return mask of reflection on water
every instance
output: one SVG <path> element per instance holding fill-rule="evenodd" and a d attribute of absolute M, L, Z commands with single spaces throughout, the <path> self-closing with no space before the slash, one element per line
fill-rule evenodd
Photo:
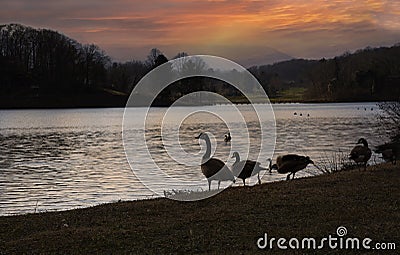
<path fill-rule="evenodd" d="M 122 142 L 121 128 L 123 109 L 79 109 L 77 110 L 12 110 L 0 111 L 0 215 L 15 213 L 27 213 L 36 211 L 69 209 L 120 200 L 151 198 L 154 194 L 141 184 L 133 174 L 127 162 Z M 383 138 L 376 117 L 378 110 L 374 103 L 360 103 L 358 104 L 286 104 L 274 106 L 277 126 L 276 148 L 274 158 L 283 153 L 307 154 L 318 163 L 322 156 L 338 151 L 349 152 L 359 137 L 366 137 L 372 146 L 381 143 Z M 141 155 L 146 156 L 147 145 L 155 162 L 170 175 L 183 181 L 194 178 L 198 180 L 197 186 L 207 188 L 207 183 L 199 168 L 195 166 L 188 167 L 181 163 L 172 160 L 164 148 L 172 141 L 168 139 L 168 126 L 165 131 L 164 144 L 161 138 L 159 119 L 165 109 L 154 109 L 154 119 L 149 117 L 145 137 L 149 144 L 135 144 L 135 149 Z M 227 130 L 226 124 L 219 119 L 189 118 L 180 126 L 179 139 L 184 150 L 200 160 L 200 146 L 194 138 L 201 131 L 211 131 L 218 138 L 215 155 L 231 164 L 235 161 L 230 158 L 231 145 L 223 143 L 223 138 Z M 249 110 L 247 118 L 250 138 L 259 137 L 259 127 L 253 119 Z M 286 175 L 268 174 L 263 175 L 264 182 L 286 179 Z M 296 177 L 319 173 L 310 165 L 305 171 L 297 173 Z M 245 141 L 233 135 L 232 146 L 245 147 Z M 142 135 L 134 124 L 128 134 Z M 259 148 L 255 145 L 249 152 L 250 160 L 254 154 Z M 246 114 L 248 106 L 238 107 Z M 141 164 L 143 170 L 153 166 Z M 260 155 L 266 159 L 262 163 L 267 166 L 266 155 Z M 157 175 L 154 175 L 154 182 L 157 182 Z M 138 107 L 138 111 L 145 110 Z"/>

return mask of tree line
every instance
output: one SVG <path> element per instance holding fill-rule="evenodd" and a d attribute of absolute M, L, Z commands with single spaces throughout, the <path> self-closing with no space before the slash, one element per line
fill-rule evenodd
<path fill-rule="evenodd" d="M 95 86 L 106 86 L 107 69 L 111 59 L 97 46 L 93 44 L 87 44 L 83 45 L 57 32 L 45 29 L 35 29 L 17 24 L 6 25 L 0 26 L 0 88 L 3 95 L 13 95 L 27 93 L 32 89 L 38 89 L 42 93 L 52 93 L 62 91 L 80 91 L 91 88 Z"/>
<path fill-rule="evenodd" d="M 0 25 L 0 98 L 42 97 L 48 95 L 83 95 L 104 92 L 110 92 L 121 95 L 129 95 L 138 82 L 151 70 L 169 60 L 159 49 L 151 49 L 145 61 L 135 60 L 124 62 L 113 62 L 109 56 L 95 44 L 82 44 L 58 32 L 46 29 L 37 29 L 17 24 Z M 390 47 L 368 48 L 329 59 L 312 60 L 296 59 L 273 64 L 274 65 L 255 66 L 248 69 L 258 80 L 270 97 L 280 98 L 285 90 L 298 87 L 305 89 L 304 100 L 342 101 L 363 100 L 398 100 L 400 93 L 400 44 Z M 160 105 L 168 105 L 184 94 L 203 89 L 217 92 L 226 96 L 241 97 L 241 93 L 225 82 L 202 77 L 189 78 L 172 84 L 159 95 L 156 101 Z M 180 66 L 175 66 L 173 70 L 188 68 L 197 68 L 219 73 L 219 70 L 207 70 L 207 66 L 199 60 L 192 62 L 182 62 Z M 232 70 L 221 75 L 237 76 L 241 77 L 237 70 Z M 176 55 L 172 59 L 182 59 L 189 54 L 182 52 Z"/>
<path fill-rule="evenodd" d="M 311 60 L 295 59 L 278 63 L 272 65 L 256 66 L 249 69 L 259 80 L 270 96 L 275 97 L 279 97 L 281 91 L 289 88 L 298 87 L 305 88 L 306 92 L 303 99 L 308 100 L 331 101 L 376 101 L 400 100 L 400 43 L 390 47 L 370 48 L 360 49 L 353 53 L 347 52 L 340 56 L 329 59 Z"/>

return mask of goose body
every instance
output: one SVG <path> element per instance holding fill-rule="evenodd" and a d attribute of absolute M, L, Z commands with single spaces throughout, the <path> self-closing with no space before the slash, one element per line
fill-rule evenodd
<path fill-rule="evenodd" d="M 258 183 L 261 184 L 261 180 L 259 175 L 260 171 L 268 169 L 261 167 L 259 162 L 250 160 L 240 160 L 240 157 L 238 152 L 234 152 L 232 158 L 236 158 L 236 160 L 232 167 L 233 174 L 237 177 L 243 180 L 244 187 L 246 185 L 244 180 L 256 174 L 258 175 Z"/>
<path fill-rule="evenodd" d="M 381 152 L 382 156 L 383 159 L 387 162 L 392 162 L 395 166 L 396 162 L 396 157 L 394 153 L 393 149 L 386 149 Z"/>
<path fill-rule="evenodd" d="M 392 162 L 392 164 L 396 164 L 396 159 L 400 157 L 400 143 L 395 141 L 393 142 L 392 142 L 384 144 L 377 146 L 376 150 L 375 151 L 376 153 L 380 153 L 382 154 L 382 158 L 387 162 Z"/>
<path fill-rule="evenodd" d="M 201 169 L 203 174 L 207 179 L 209 187 L 209 190 L 211 190 L 211 181 L 215 180 L 218 181 L 218 189 L 219 189 L 221 181 L 231 181 L 235 182 L 235 178 L 228 166 L 220 160 L 216 158 L 211 157 L 211 143 L 209 138 L 207 134 L 202 133 L 195 138 L 205 140 L 206 144 L 206 151 L 202 158 Z"/>
<path fill-rule="evenodd" d="M 275 164 L 271 166 L 271 169 L 274 169 L 278 171 L 278 173 L 283 174 L 290 173 L 286 176 L 288 181 L 290 179 L 290 175 L 292 175 L 292 179 L 294 179 L 295 173 L 307 167 L 308 164 L 314 164 L 314 162 L 307 156 L 302 156 L 294 154 L 286 154 L 288 155 L 278 156 L 278 157 Z"/>
<path fill-rule="evenodd" d="M 372 152 L 370 148 L 369 150 L 368 143 L 364 138 L 360 138 L 357 143 L 357 144 L 361 144 L 363 145 L 358 145 L 356 146 L 351 150 L 349 159 L 353 160 L 354 161 L 358 164 L 360 164 L 360 163 L 364 166 L 364 170 L 366 170 L 366 167 L 368 160 L 371 158 Z"/>

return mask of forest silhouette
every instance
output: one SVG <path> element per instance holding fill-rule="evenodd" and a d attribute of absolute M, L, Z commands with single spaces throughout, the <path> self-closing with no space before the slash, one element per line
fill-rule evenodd
<path fill-rule="evenodd" d="M 145 61 L 133 60 L 125 62 L 114 62 L 101 48 L 94 44 L 82 44 L 58 32 L 46 29 L 38 29 L 18 24 L 0 25 L 0 108 L 45 108 L 68 107 L 124 107 L 130 93 L 138 82 L 151 70 L 169 60 L 158 48 L 151 49 Z M 390 47 L 368 48 L 358 50 L 352 53 L 348 52 L 334 58 L 314 60 L 294 59 L 273 64 L 249 67 L 248 69 L 258 80 L 272 101 L 283 102 L 297 101 L 305 102 L 380 101 L 398 100 L 400 95 L 400 43 Z M 242 94 L 230 85 L 218 80 L 202 77 L 196 77 L 182 80 L 172 84 L 159 94 L 153 104 L 157 106 L 167 106 L 183 95 L 196 91 L 205 90 L 216 92 L 236 102 L 247 102 Z M 181 62 L 180 68 L 197 68 L 206 70 L 207 66 L 200 61 L 192 62 Z M 183 59 L 189 54 L 182 52 L 170 59 Z M 239 75 L 235 69 L 223 75 Z M 221 70 L 210 70 L 216 72 Z"/>

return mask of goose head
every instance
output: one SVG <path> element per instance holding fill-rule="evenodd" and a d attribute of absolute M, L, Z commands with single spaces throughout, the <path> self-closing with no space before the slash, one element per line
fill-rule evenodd
<path fill-rule="evenodd" d="M 239 153 L 237 152 L 233 152 L 233 156 L 232 154 L 231 158 L 240 158 Z"/>
<path fill-rule="evenodd" d="M 195 137 L 195 139 L 199 139 L 206 140 L 208 137 L 209 136 L 205 133 L 200 133 L 199 135 Z"/>
<path fill-rule="evenodd" d="M 368 141 L 367 143 L 366 139 L 362 138 L 360 138 L 357 143 L 358 144 L 362 144 L 366 147 L 368 147 Z"/>
<path fill-rule="evenodd" d="M 313 164 L 314 166 L 314 162 L 309 158 L 311 157 L 307 156 L 306 155 L 305 159 L 308 165 L 309 164 Z"/>
<path fill-rule="evenodd" d="M 273 169 L 274 170 L 278 170 L 278 168 L 277 164 L 273 164 L 270 168 L 269 172 L 271 173 Z"/>

